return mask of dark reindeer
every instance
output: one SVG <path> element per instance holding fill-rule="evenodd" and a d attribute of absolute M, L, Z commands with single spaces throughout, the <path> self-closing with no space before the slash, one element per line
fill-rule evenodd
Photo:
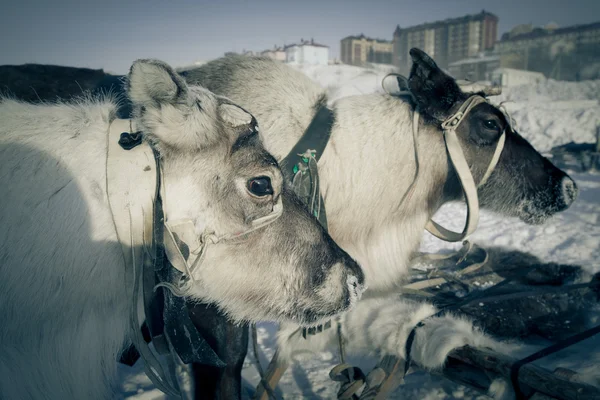
<path fill-rule="evenodd" d="M 365 272 L 368 289 L 356 309 L 341 316 L 342 330 L 349 352 L 370 353 L 374 351 L 403 357 L 407 335 L 415 324 L 437 312 L 432 305 L 406 301 L 394 295 L 406 274 L 411 257 L 418 248 L 426 225 L 437 210 L 446 202 L 461 200 L 463 193 L 456 171 L 448 158 L 441 125 L 475 93 L 464 92 L 453 78 L 444 73 L 427 54 L 416 48 L 409 52 L 414 63 L 407 83 L 414 100 L 382 94 L 357 95 L 340 99 L 332 107 L 335 119 L 330 140 L 319 162 L 320 183 L 325 202 L 330 235 L 352 256 L 360 262 Z M 579 193 L 573 180 L 536 151 L 510 124 L 503 112 L 491 103 L 483 101 L 470 110 L 455 131 L 475 183 L 480 183 L 491 161 L 500 136 L 504 133 L 505 143 L 496 166 L 487 181 L 477 189 L 480 207 L 533 224 L 540 224 L 556 213 L 567 209 Z M 283 159 L 308 127 L 319 105 L 325 101 L 325 90 L 300 72 L 265 57 L 227 56 L 183 73 L 187 81 L 201 84 L 250 110 L 261 124 L 261 136 L 267 149 L 279 160 Z M 508 351 L 508 346 L 485 335 L 466 320 L 447 315 L 428 319 L 417 331 L 412 348 L 413 360 L 424 368 L 435 369 L 443 365 L 449 352 L 462 345 L 485 346 Z M 280 356 L 288 360 L 298 349 L 319 351 L 335 343 L 335 328 L 304 339 L 292 334 L 298 327 L 294 324 L 282 324 L 279 338 Z M 420 113 L 417 142 L 413 144 L 412 125 L 415 109 Z M 415 181 L 415 145 L 419 153 L 419 173 Z M 403 198 L 412 185 L 412 195 Z M 237 331 L 241 339 L 245 327 Z M 242 345 L 238 358 L 243 359 Z"/>

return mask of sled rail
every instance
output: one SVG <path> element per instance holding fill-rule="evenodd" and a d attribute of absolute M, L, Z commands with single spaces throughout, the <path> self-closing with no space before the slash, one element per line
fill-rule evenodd
<path fill-rule="evenodd" d="M 456 382 L 480 391 L 487 392 L 491 381 L 487 374 L 500 376 L 510 380 L 512 368 L 518 360 L 491 350 L 465 346 L 452 352 L 448 358 L 448 365 L 440 374 Z M 574 372 L 562 369 L 552 372 L 542 367 L 530 363 L 522 366 L 519 371 L 518 380 L 520 388 L 528 397 L 534 393 L 542 394 L 552 399 L 567 400 L 591 400 L 600 398 L 600 388 L 578 381 Z M 536 398 L 540 399 L 545 398 L 538 395 Z"/>

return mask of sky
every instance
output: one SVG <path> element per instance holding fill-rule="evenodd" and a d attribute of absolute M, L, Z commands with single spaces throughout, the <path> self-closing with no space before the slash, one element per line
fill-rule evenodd
<path fill-rule="evenodd" d="M 396 26 L 407 27 L 422 23 L 477 13 L 484 9 L 499 16 L 498 37 L 516 25 L 526 23 L 543 25 L 551 21 L 563 26 L 600 21 L 600 0 L 361 0 L 306 0 L 302 1 L 270 0 L 243 1 L 239 0 L 95 0 L 0 0 L 0 65 L 31 63 L 51 64 L 94 68 L 120 74 L 126 73 L 134 60 L 141 58 L 157 58 L 176 66 L 183 66 L 220 57 L 227 51 L 262 50 L 278 45 L 289 44 L 312 38 L 317 42 L 330 46 L 330 58 L 339 57 L 340 40 L 345 36 L 363 33 L 368 36 L 391 40 Z"/>

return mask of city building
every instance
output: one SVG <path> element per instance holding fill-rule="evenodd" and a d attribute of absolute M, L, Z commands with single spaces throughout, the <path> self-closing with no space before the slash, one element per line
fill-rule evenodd
<path fill-rule="evenodd" d="M 346 37 L 341 40 L 340 54 L 340 58 L 343 63 L 353 65 L 364 65 L 368 63 L 392 64 L 392 42 L 379 39 L 372 39 L 362 34 L 358 36 L 350 36 Z"/>
<path fill-rule="evenodd" d="M 422 24 L 406 28 L 397 27 L 394 33 L 393 46 L 393 64 L 400 69 L 401 73 L 408 74 L 412 63 L 409 53 L 411 48 L 416 47 L 424 51 L 434 59 L 440 68 L 447 69 L 449 64 L 461 60 L 473 57 L 480 53 L 493 49 L 497 39 L 498 17 L 491 13 L 483 11 L 481 13 L 429 23 Z"/>
<path fill-rule="evenodd" d="M 329 47 L 325 45 L 319 44 L 312 39 L 309 41 L 305 41 L 301 39 L 300 44 L 295 44 L 289 45 L 284 48 L 286 55 L 286 63 L 297 64 L 329 65 Z"/>
<path fill-rule="evenodd" d="M 558 28 L 555 24 L 549 24 L 543 27 L 534 27 L 530 25 L 519 25 L 503 35 L 496 47 L 501 60 L 501 67 L 534 71 L 543 73 L 547 78 L 566 80 L 600 79 L 600 22 L 595 23 Z"/>

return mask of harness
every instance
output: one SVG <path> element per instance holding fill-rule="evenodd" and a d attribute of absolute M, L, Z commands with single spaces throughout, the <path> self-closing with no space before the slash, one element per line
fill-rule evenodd
<path fill-rule="evenodd" d="M 488 100 L 482 96 L 473 94 L 448 118 L 441 125 L 447 150 L 464 192 L 467 205 L 467 219 L 462 232 L 452 232 L 430 219 L 427 224 L 426 230 L 442 240 L 450 242 L 460 242 L 476 230 L 479 218 L 479 206 L 477 189 L 485 184 L 497 165 L 505 143 L 505 130 L 501 133 L 492 158 L 480 182 L 476 185 L 461 147 L 456 131 L 472 108 Z M 292 168 L 292 185 L 308 207 L 323 225 L 327 229 L 326 221 L 324 217 L 325 211 L 319 188 L 317 162 L 319 153 L 309 148 L 308 143 L 321 144 L 323 151 L 331 132 L 333 114 L 322 104 L 302 137 L 281 164 L 287 169 Z M 330 379 L 341 382 L 338 398 L 353 398 L 355 392 L 363 386 L 367 378 L 360 369 L 345 362 L 345 347 L 340 325 L 338 321 L 337 334 L 341 362 L 330 371 Z M 275 398 L 273 388 L 287 367 L 286 363 L 279 360 L 277 351 L 270 364 L 266 375 L 261 374 L 261 380 L 254 397 L 256 399 Z M 381 364 L 369 376 L 369 386 L 378 388 L 374 390 L 367 388 L 374 396 L 380 388 L 393 386 L 391 381 L 386 380 L 386 371 L 389 378 L 396 375 L 391 373 L 399 370 L 399 364 L 392 356 L 384 357 Z M 414 192 L 419 173 L 418 134 L 420 114 L 415 104 L 412 123 L 413 143 L 416 166 L 413 181 L 401 200 L 402 205 Z M 303 337 L 320 333 L 331 326 L 331 320 L 324 325 L 311 328 L 301 328 Z M 409 90 L 404 90 L 398 94 L 412 96 Z M 316 203 L 317 193 L 320 199 Z M 257 334 L 253 331 L 254 339 Z"/>
<path fill-rule="evenodd" d="M 476 185 L 461 147 L 456 131 L 471 109 L 479 104 L 488 102 L 488 99 L 474 93 L 462 104 L 458 110 L 444 121 L 441 125 L 446 146 L 450 160 L 457 174 L 466 199 L 467 207 L 467 216 L 465 225 L 461 233 L 450 231 L 432 220 L 428 221 L 425 229 L 433 235 L 442 240 L 450 242 L 458 242 L 463 240 L 476 230 L 479 219 L 479 206 L 477 189 L 486 183 L 497 165 L 504 146 L 506 135 L 505 129 L 500 135 L 491 160 L 480 182 Z M 414 190 L 419 171 L 418 146 L 417 147 L 418 129 L 420 114 L 416 107 L 413 113 L 413 122 L 412 127 L 416 166 L 415 175 L 405 198 L 410 196 Z M 398 94 L 413 97 L 409 91 L 403 91 Z"/>
<path fill-rule="evenodd" d="M 140 356 L 144 361 L 145 371 L 156 387 L 168 395 L 177 398 L 182 398 L 174 367 L 181 362 L 186 364 L 197 362 L 210 366 L 221 367 L 226 366 L 199 333 L 191 320 L 183 297 L 189 286 L 195 284 L 193 273 L 202 263 L 209 245 L 244 239 L 249 234 L 277 220 L 283 211 L 281 196 L 270 214 L 252 221 L 250 228 L 237 232 L 218 235 L 208 229 L 198 238 L 192 220 L 171 220 L 162 213 L 167 200 L 159 154 L 142 139 L 142 132 L 133 132 L 131 120 L 116 119 L 110 124 L 107 134 L 106 186 L 110 209 L 126 267 L 126 288 L 133 288 L 131 293 L 130 328 L 134 349 L 127 349 L 125 363 L 132 365 Z M 139 298 L 143 298 L 143 306 L 146 322 L 140 325 L 138 306 Z M 165 372 L 158 356 L 162 356 L 168 365 L 169 376 Z M 147 346 L 151 340 L 158 355 Z"/>

